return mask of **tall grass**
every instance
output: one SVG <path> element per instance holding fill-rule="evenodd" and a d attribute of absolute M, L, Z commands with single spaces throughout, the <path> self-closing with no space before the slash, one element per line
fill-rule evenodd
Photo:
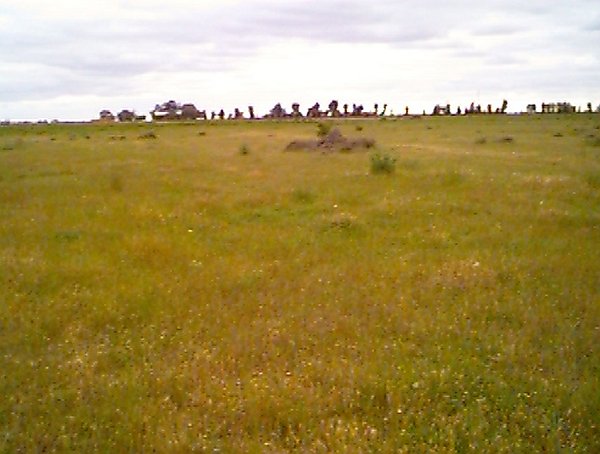
<path fill-rule="evenodd" d="M 422 121 L 359 122 L 399 163 L 388 179 L 368 176 L 364 154 L 282 153 L 291 138 L 314 136 L 314 123 L 216 123 L 200 138 L 195 125 L 153 125 L 154 140 L 130 140 L 141 134 L 135 125 L 0 127 L 0 167 L 0 396 L 0 451 L 159 452 L 221 451 L 226 452 L 491 452 L 554 451 L 597 452 L 600 448 L 599 327 L 600 199 L 596 148 L 580 133 L 554 138 L 555 129 L 587 131 L 597 124 L 596 116 L 512 117 L 429 118 Z M 510 146 L 495 140 L 474 144 L 474 136 L 515 138 Z M 253 151 L 242 159 L 235 151 L 241 142 Z M 357 123 L 341 124 L 342 132 L 351 134 Z"/>

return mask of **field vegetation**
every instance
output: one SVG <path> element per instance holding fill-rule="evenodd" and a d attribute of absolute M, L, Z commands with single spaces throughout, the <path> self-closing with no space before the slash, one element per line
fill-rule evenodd
<path fill-rule="evenodd" d="M 283 152 L 289 142 L 317 138 L 316 122 L 205 122 L 198 124 L 20 125 L 0 129 L 0 452 L 387 452 L 600 452 L 600 115 L 581 114 L 332 121 L 345 136 L 375 138 L 376 147 L 347 153 Z M 392 170 L 374 171 L 373 161 L 385 157 Z"/>

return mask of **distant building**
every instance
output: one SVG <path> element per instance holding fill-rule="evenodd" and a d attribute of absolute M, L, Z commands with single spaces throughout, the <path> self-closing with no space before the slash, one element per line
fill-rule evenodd
<path fill-rule="evenodd" d="M 170 100 L 160 105 L 156 105 L 154 109 L 150 113 L 153 120 L 163 121 L 170 120 L 190 120 L 207 119 L 206 113 L 205 109 L 201 111 L 196 108 L 194 104 L 188 103 L 184 104 L 180 104 L 173 100 Z"/>
<path fill-rule="evenodd" d="M 542 103 L 542 113 L 576 113 L 576 108 L 569 103 L 565 102 L 558 103 Z"/>
<path fill-rule="evenodd" d="M 134 112 L 133 111 L 125 110 L 120 111 L 117 115 L 119 122 L 132 122 L 134 121 L 136 117 Z"/>
<path fill-rule="evenodd" d="M 104 109 L 106 110 L 102 110 L 99 115 L 101 121 L 114 121 L 115 119 L 114 115 L 108 110 Z"/>

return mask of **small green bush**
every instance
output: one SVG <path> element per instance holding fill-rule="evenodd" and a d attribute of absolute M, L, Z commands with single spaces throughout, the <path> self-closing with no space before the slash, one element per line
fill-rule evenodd
<path fill-rule="evenodd" d="M 377 153 L 371 156 L 371 172 L 374 174 L 389 174 L 394 173 L 397 160 L 386 154 L 382 154 Z"/>
<path fill-rule="evenodd" d="M 332 125 L 328 123 L 318 123 L 317 126 L 317 135 L 319 138 L 323 138 L 327 136 L 331 130 L 332 129 Z"/>
<path fill-rule="evenodd" d="M 239 148 L 239 154 L 242 155 L 247 155 L 250 153 L 250 149 L 248 145 L 246 144 L 242 144 Z"/>

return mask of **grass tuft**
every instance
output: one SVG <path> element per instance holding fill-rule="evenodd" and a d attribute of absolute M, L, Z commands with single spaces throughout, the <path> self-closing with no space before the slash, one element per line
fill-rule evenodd
<path fill-rule="evenodd" d="M 371 173 L 376 174 L 390 174 L 394 173 L 396 165 L 396 159 L 386 154 L 375 153 L 371 156 L 370 161 L 370 165 Z"/>
<path fill-rule="evenodd" d="M 148 131 L 138 136 L 138 139 L 143 140 L 150 140 L 157 139 L 157 135 L 152 131 Z"/>
<path fill-rule="evenodd" d="M 313 203 L 316 199 L 316 194 L 312 191 L 304 189 L 294 189 L 292 192 L 292 199 L 299 203 L 308 204 Z"/>

